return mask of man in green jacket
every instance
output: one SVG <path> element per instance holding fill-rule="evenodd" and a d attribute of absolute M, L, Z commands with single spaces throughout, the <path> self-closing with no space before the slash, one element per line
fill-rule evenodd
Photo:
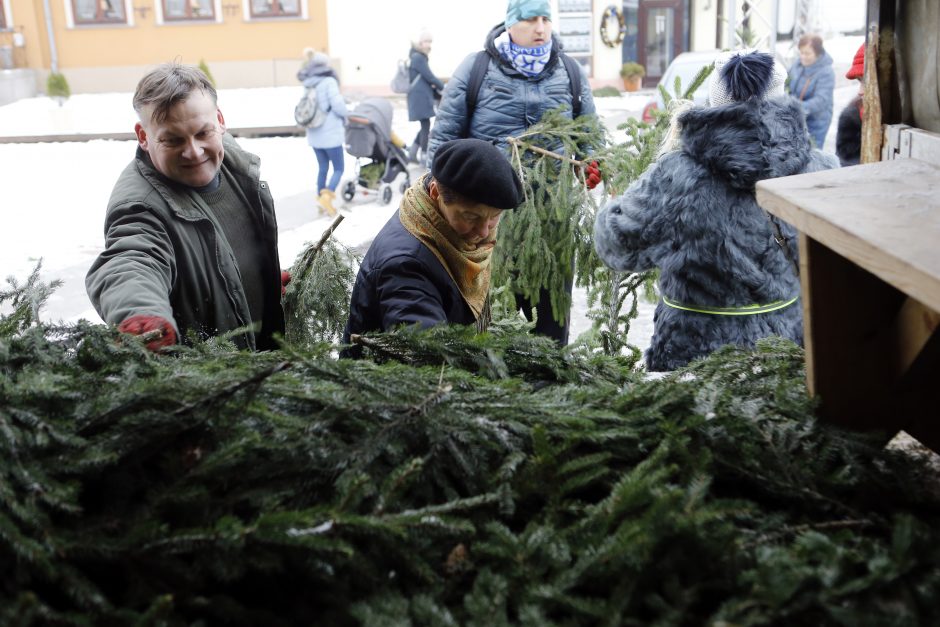
<path fill-rule="evenodd" d="M 134 127 L 139 146 L 135 157 L 122 173 L 113 189 L 105 219 L 105 247 L 86 275 L 86 289 L 95 308 L 107 323 L 116 324 L 121 332 L 148 336 L 147 347 L 154 351 L 193 337 L 204 338 L 248 328 L 230 337 L 239 348 L 263 350 L 274 347 L 273 334 L 284 332 L 284 316 L 280 301 L 286 273 L 280 273 L 273 199 L 266 183 L 260 180 L 260 158 L 241 149 L 232 137 L 227 134 L 214 87 L 197 67 L 166 63 L 141 78 L 132 101 L 140 120 Z"/>

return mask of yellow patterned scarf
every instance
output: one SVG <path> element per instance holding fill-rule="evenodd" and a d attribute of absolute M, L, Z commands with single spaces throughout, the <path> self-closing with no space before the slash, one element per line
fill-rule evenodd
<path fill-rule="evenodd" d="M 491 270 L 490 262 L 497 231 L 492 231 L 487 239 L 476 245 L 469 244 L 460 237 L 448 223 L 424 188 L 424 175 L 405 192 L 399 211 L 400 220 L 403 226 L 431 251 L 440 261 L 457 286 L 461 294 L 478 320 L 483 312 L 489 288 Z"/>

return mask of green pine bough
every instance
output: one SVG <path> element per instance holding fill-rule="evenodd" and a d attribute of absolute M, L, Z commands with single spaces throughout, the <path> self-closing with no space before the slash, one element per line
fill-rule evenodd
<path fill-rule="evenodd" d="M 223 340 L 153 355 L 139 340 L 98 324 L 49 325 L 38 319 L 39 308 L 49 292 L 34 277 L 0 292 L 0 399 L 0 625 L 223 625 L 426 625 L 932 625 L 940 622 L 940 506 L 935 475 L 924 461 L 881 447 L 882 439 L 849 434 L 816 422 L 805 389 L 801 349 L 772 338 L 749 350 L 728 347 L 664 379 L 646 380 L 623 358 L 557 347 L 547 339 L 501 333 L 477 335 L 462 327 L 371 335 L 364 360 L 336 360 L 324 344 L 259 353 L 237 352 Z"/>
<path fill-rule="evenodd" d="M 287 286 L 282 300 L 285 316 L 285 340 L 292 345 L 310 347 L 319 343 L 340 343 L 348 317 L 351 293 L 356 276 L 355 269 L 362 260 L 348 248 L 331 237 L 345 217 L 338 214 L 316 243 L 308 243 L 297 257 L 290 270 L 291 280 Z"/>
<path fill-rule="evenodd" d="M 631 118 L 616 129 L 624 134 L 622 141 L 613 142 L 598 116 L 582 116 L 573 120 L 564 115 L 564 107 L 548 112 L 541 121 L 518 136 L 509 138 L 512 162 L 523 183 L 526 198 L 521 206 L 502 216 L 498 246 L 494 249 L 492 283 L 500 311 L 516 311 L 515 294 L 524 295 L 531 303 L 538 303 L 541 289 L 547 290 L 554 319 L 564 323 L 572 303 L 566 286 L 573 284 L 586 288 L 592 329 L 575 342 L 582 346 L 602 350 L 608 355 L 627 354 L 639 360 L 639 349 L 626 341 L 631 321 L 636 318 L 639 297 L 654 298 L 657 272 L 623 273 L 606 268 L 594 250 L 593 232 L 598 200 L 586 189 L 582 166 L 584 161 L 597 160 L 605 181 L 607 196 L 600 199 L 602 203 L 621 193 L 655 161 L 669 131 L 673 102 L 687 100 L 709 76 L 712 66 L 704 68 L 684 89 L 677 76 L 672 95 L 659 87 L 666 106 L 650 124 Z"/>
<path fill-rule="evenodd" d="M 563 107 L 546 113 L 540 122 L 512 140 L 512 162 L 523 182 L 524 200 L 522 205 L 504 215 L 500 224 L 498 245 L 494 250 L 491 281 L 494 288 L 506 288 L 500 293 L 508 310 L 515 309 L 514 294 L 521 294 L 534 304 L 539 301 L 541 288 L 548 290 L 553 316 L 559 323 L 566 320 L 572 301 L 565 286 L 574 283 L 576 267 L 580 272 L 587 267 L 582 258 L 592 246 L 593 218 L 593 201 L 589 200 L 580 168 L 574 166 L 563 155 L 580 155 L 592 153 L 607 143 L 605 128 L 596 116 L 582 116 L 573 120 L 563 115 Z M 529 147 L 548 152 L 537 152 Z"/>

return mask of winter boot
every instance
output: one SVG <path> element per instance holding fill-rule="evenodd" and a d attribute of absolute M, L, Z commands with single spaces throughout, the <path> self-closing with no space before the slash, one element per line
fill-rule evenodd
<path fill-rule="evenodd" d="M 322 211 L 326 212 L 331 217 L 336 215 L 337 211 L 333 205 L 333 201 L 335 197 L 335 192 L 325 187 L 320 193 L 318 200 L 318 205 Z"/>
<path fill-rule="evenodd" d="M 418 163 L 418 154 L 420 147 L 417 143 L 413 143 L 409 148 L 407 157 L 409 163 Z"/>

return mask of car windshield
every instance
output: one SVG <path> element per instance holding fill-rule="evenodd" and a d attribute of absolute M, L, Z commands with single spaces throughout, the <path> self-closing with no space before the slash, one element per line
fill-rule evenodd
<path fill-rule="evenodd" d="M 697 59 L 695 60 L 681 61 L 672 64 L 667 72 L 662 78 L 661 83 L 666 90 L 670 95 L 674 95 L 675 81 L 677 76 L 679 77 L 681 89 L 684 91 L 702 68 L 712 63 L 712 59 L 706 60 Z M 707 80 L 697 89 L 693 96 L 693 101 L 698 105 L 704 104 L 707 97 Z M 657 91 L 657 99 L 659 106 L 662 106 L 661 97 Z"/>

